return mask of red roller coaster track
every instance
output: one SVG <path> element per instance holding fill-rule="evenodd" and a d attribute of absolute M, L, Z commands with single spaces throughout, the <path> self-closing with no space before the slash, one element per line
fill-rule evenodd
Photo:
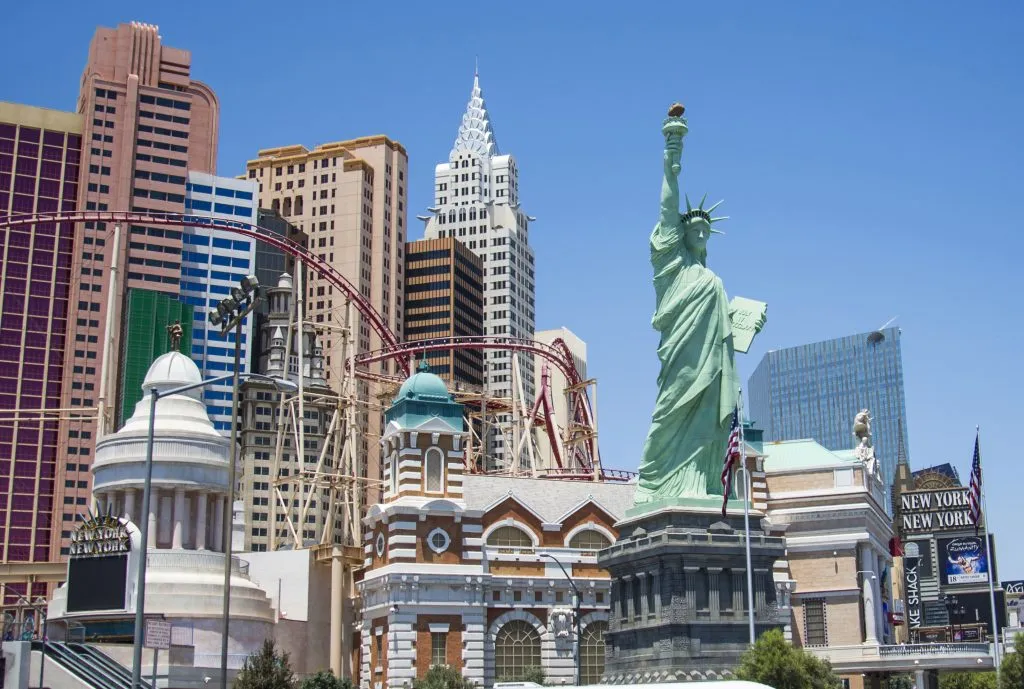
<path fill-rule="evenodd" d="M 573 362 L 573 358 L 566 344 L 560 338 L 549 344 L 526 339 L 489 337 L 458 337 L 415 342 L 400 342 L 384 319 L 358 289 L 328 263 L 302 245 L 255 225 L 242 222 L 222 220 L 185 214 L 162 214 L 116 211 L 76 211 L 53 213 L 21 214 L 0 217 L 0 231 L 46 223 L 85 222 L 107 222 L 161 226 L 189 227 L 230 232 L 259 240 L 284 251 L 336 287 L 350 300 L 367 323 L 381 338 L 385 348 L 357 356 L 357 364 L 367 364 L 388 359 L 397 359 L 407 375 L 410 371 L 409 362 L 413 355 L 441 349 L 503 349 L 539 355 L 556 366 L 567 380 L 574 424 L 594 430 L 594 420 L 589 400 L 582 387 L 583 382 Z M 599 463 L 596 437 L 591 433 L 584 456 L 576 459 L 579 468 L 589 472 Z M 563 458 L 555 457 L 564 470 L 574 469 L 563 464 Z"/>

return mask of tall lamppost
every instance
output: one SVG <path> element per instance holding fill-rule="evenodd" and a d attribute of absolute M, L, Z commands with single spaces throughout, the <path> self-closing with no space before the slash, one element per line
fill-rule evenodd
<path fill-rule="evenodd" d="M 955 628 L 954 620 L 962 614 L 963 610 L 959 603 L 958 596 L 947 594 L 943 598 L 943 603 L 947 611 L 947 619 L 949 631 L 949 642 L 954 642 Z"/>
<path fill-rule="evenodd" d="M 235 492 L 237 477 L 237 445 L 240 384 L 242 325 L 245 319 L 255 308 L 259 300 L 259 282 L 255 276 L 251 275 L 242 279 L 238 287 L 232 288 L 230 297 L 223 299 L 209 315 L 210 324 L 221 327 L 221 334 L 225 337 L 234 329 L 234 367 L 232 387 L 232 416 L 230 440 L 231 457 L 229 471 L 228 510 L 223 526 L 223 536 L 225 559 L 222 623 L 221 666 L 220 688 L 227 689 L 227 664 L 229 640 L 231 560 Z"/>
<path fill-rule="evenodd" d="M 581 686 L 581 642 L 580 631 L 581 625 L 580 614 L 580 610 L 582 598 L 580 592 L 573 579 L 560 561 L 549 552 L 540 553 L 540 557 L 545 557 L 555 562 L 558 566 L 569 583 L 574 593 L 574 602 L 573 606 L 574 614 L 574 628 L 575 636 L 573 649 L 575 669 L 575 684 L 577 687 Z"/>
<path fill-rule="evenodd" d="M 227 381 L 237 377 L 237 373 L 218 377 L 164 391 L 154 388 L 150 392 L 150 405 L 146 449 L 145 472 L 142 507 L 140 514 L 149 519 L 151 500 L 156 409 L 159 399 Z M 142 655 L 144 635 L 146 575 L 148 555 L 149 523 L 141 530 L 141 553 L 136 586 L 136 602 L 132 676 L 132 689 L 138 689 L 141 685 Z M 244 374 L 240 377 L 271 382 L 279 388 L 287 390 L 295 388 L 295 383 L 258 374 Z M 232 480 L 229 490 L 229 496 L 233 494 L 234 468 L 234 450 L 231 451 L 232 464 L 229 470 Z M 227 543 L 225 555 L 230 567 L 230 542 Z"/>

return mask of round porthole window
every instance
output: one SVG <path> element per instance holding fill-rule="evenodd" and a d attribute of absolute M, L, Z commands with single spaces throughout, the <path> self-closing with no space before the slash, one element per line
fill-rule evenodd
<path fill-rule="evenodd" d="M 376 552 L 379 557 L 383 557 L 385 549 L 385 538 L 383 533 L 379 533 L 376 540 Z"/>
<path fill-rule="evenodd" d="M 438 528 L 429 533 L 427 540 L 428 545 L 433 552 L 437 553 L 441 553 L 447 550 L 451 541 L 450 536 L 442 529 Z"/>

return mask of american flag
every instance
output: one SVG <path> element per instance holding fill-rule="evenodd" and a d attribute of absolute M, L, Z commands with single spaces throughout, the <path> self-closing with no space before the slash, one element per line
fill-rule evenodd
<path fill-rule="evenodd" d="M 981 516 L 981 502 L 982 476 L 980 460 L 979 438 L 976 434 L 976 439 L 973 457 L 969 493 L 971 519 L 975 527 L 976 533 L 978 532 L 980 526 Z"/>
<path fill-rule="evenodd" d="M 732 417 L 731 430 L 727 443 L 727 447 L 724 459 L 721 480 L 723 487 L 723 493 L 722 516 L 726 516 L 727 508 L 727 504 L 732 485 L 732 470 L 735 463 L 739 460 L 741 455 L 740 443 L 740 436 L 741 432 L 738 407 L 734 409 Z"/>

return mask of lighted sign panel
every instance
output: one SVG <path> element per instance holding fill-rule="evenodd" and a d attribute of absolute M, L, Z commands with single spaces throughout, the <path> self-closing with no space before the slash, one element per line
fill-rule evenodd
<path fill-rule="evenodd" d="M 101 611 L 117 611 L 126 609 L 128 559 L 131 551 L 131 537 L 126 523 L 120 519 L 108 515 L 91 518 L 72 533 L 69 555 L 67 611 L 71 613 Z"/>
<path fill-rule="evenodd" d="M 967 488 L 950 488 L 946 489 L 905 492 L 900 495 L 899 520 L 904 534 L 962 531 L 974 527 L 970 514 L 969 492 Z"/>

